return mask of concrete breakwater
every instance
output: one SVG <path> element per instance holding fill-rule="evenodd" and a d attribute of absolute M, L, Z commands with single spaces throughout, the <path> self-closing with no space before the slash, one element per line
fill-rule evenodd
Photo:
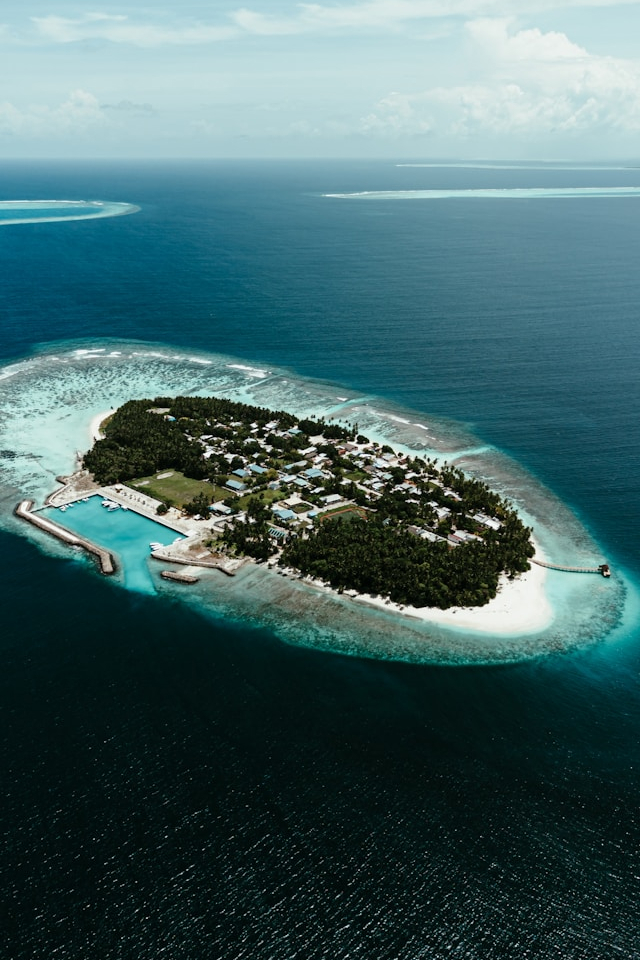
<path fill-rule="evenodd" d="M 193 584 L 199 581 L 198 577 L 181 572 L 165 570 L 162 570 L 160 576 L 164 579 L 186 584 Z"/>
<path fill-rule="evenodd" d="M 72 532 L 56 523 L 33 512 L 34 500 L 22 500 L 13 511 L 16 516 L 28 522 L 47 533 L 72 546 L 78 546 L 97 557 L 101 572 L 105 575 L 113 575 L 116 571 L 116 565 L 115 560 L 111 552 Z"/>
<path fill-rule="evenodd" d="M 189 558 L 175 551 L 163 550 L 158 549 L 153 551 L 150 555 L 152 559 L 164 562 L 169 562 L 178 564 L 219 570 L 230 577 L 234 577 L 238 569 L 247 562 L 247 557 L 239 561 L 209 560 L 202 558 Z"/>

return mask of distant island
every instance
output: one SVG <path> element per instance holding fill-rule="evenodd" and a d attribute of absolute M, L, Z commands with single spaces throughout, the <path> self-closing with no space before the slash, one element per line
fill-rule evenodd
<path fill-rule="evenodd" d="M 359 433 L 358 424 L 347 426 L 223 399 L 179 396 L 127 401 L 101 424 L 103 436 L 84 457 L 84 467 L 102 485 L 121 484 L 156 498 L 160 515 L 176 510 L 204 522 L 203 543 L 213 556 L 245 557 L 298 571 L 339 591 L 383 597 L 396 604 L 437 608 L 485 606 L 496 595 L 501 574 L 513 578 L 527 570 L 534 551 L 530 533 L 511 505 L 482 482 L 449 465 L 402 454 Z"/>

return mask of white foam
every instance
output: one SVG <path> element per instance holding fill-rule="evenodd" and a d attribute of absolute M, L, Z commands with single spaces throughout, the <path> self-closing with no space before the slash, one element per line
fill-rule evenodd
<path fill-rule="evenodd" d="M 113 217 L 132 214 L 138 212 L 141 208 L 129 203 L 96 201 L 50 199 L 38 200 L 11 200 L 0 201 L 0 225 L 13 225 L 35 223 L 49 223 Z M 2 217 L 2 211 L 10 212 L 21 211 L 26 214 L 22 217 Z M 39 210 L 51 215 L 35 215 Z"/>
<path fill-rule="evenodd" d="M 387 413 L 381 414 L 385 418 L 394 422 L 401 423 L 406 425 L 410 425 L 411 421 L 398 416 Z"/>
<path fill-rule="evenodd" d="M 632 594 L 616 571 L 615 558 L 604 557 L 574 515 L 527 473 L 493 448 L 480 446 L 459 427 L 433 420 L 432 429 L 437 436 L 426 441 L 424 424 L 400 415 L 375 412 L 384 407 L 377 398 L 371 406 L 364 397 L 353 411 L 361 432 L 400 451 L 442 458 L 438 436 L 444 430 L 456 452 L 444 458 L 473 457 L 472 471 L 513 502 L 527 524 L 533 527 L 543 550 L 552 561 L 590 567 L 594 557 L 613 563 L 612 581 L 550 573 L 548 594 L 556 617 L 553 627 L 525 640 L 485 639 L 442 625 L 437 631 L 415 621 L 383 620 L 384 611 L 361 609 L 336 597 L 331 602 L 335 615 L 327 612 L 325 595 L 296 594 L 289 609 L 279 608 L 273 577 L 263 578 L 259 567 L 247 574 L 260 589 L 258 596 L 247 591 L 247 583 L 242 577 L 213 592 L 194 591 L 195 602 L 213 611 L 244 612 L 272 625 L 278 634 L 294 642 L 371 656 L 445 661 L 457 645 L 465 662 L 516 660 L 603 637 L 624 610 L 625 593 Z M 299 416 L 325 417 L 334 407 L 337 387 L 284 375 L 284 370 L 273 369 L 269 382 L 249 376 L 264 370 L 227 356 L 210 354 L 206 366 L 158 345 L 107 341 L 90 349 L 78 343 L 57 344 L 51 351 L 0 369 L 0 449 L 11 451 L 14 456 L 0 458 L 0 493 L 6 498 L 30 497 L 38 502 L 56 486 L 56 477 L 76 468 L 76 451 L 89 443 L 88 427 L 92 420 L 129 399 L 179 394 L 224 396 L 277 409 L 287 409 Z M 0 513 L 0 525 L 15 532 L 16 526 L 9 510 Z M 461 624 L 459 612 L 452 619 Z"/>
<path fill-rule="evenodd" d="M 226 364 L 231 369 L 238 369 L 249 376 L 263 379 L 269 376 L 269 371 L 262 369 L 256 368 L 242 364 Z"/>
<path fill-rule="evenodd" d="M 345 199 L 394 200 L 482 199 L 498 200 L 503 199 L 555 199 L 590 198 L 640 198 L 640 187 L 533 187 L 531 188 L 486 188 L 451 190 L 416 190 L 372 191 L 348 193 L 322 194 L 326 198 Z"/>
<path fill-rule="evenodd" d="M 438 169 L 468 169 L 481 170 L 485 169 L 496 170 L 539 170 L 588 171 L 623 171 L 635 168 L 627 166 L 589 165 L 579 165 L 563 164 L 557 161 L 539 161 L 535 163 L 507 163 L 460 162 L 452 163 L 441 162 L 423 163 L 401 163 L 395 164 L 396 167 Z"/>

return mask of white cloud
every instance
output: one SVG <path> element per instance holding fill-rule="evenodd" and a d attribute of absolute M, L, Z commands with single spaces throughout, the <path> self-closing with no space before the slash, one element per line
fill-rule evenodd
<path fill-rule="evenodd" d="M 264 36 L 283 36 L 307 33 L 333 34 L 366 31 L 376 32 L 410 30 L 415 34 L 417 23 L 438 20 L 445 21 L 474 19 L 481 23 L 483 17 L 487 23 L 502 17 L 525 15 L 529 17 L 537 12 L 570 7 L 603 7 L 626 4 L 636 4 L 637 0 L 515 0 L 366 0 L 354 3 L 336 3 L 294 2 L 290 0 L 289 7 L 279 15 L 265 14 L 248 6 L 220 11 L 218 22 L 206 23 L 187 18 L 177 19 L 163 14 L 161 8 L 155 19 L 133 20 L 128 15 L 94 12 L 75 17 L 67 17 L 54 14 L 30 17 L 40 40 L 64 44 L 87 40 L 97 40 L 146 47 L 206 44 L 233 39 L 249 34 Z M 522 41 L 527 44 L 536 40 L 532 37 Z"/>
<path fill-rule="evenodd" d="M 553 31 L 545 33 L 536 28 L 521 30 L 510 36 L 508 29 L 512 21 L 508 18 L 480 18 L 467 22 L 466 31 L 475 43 L 484 48 L 497 60 L 515 62 L 528 61 L 545 62 L 589 58 L 587 51 L 571 42 L 565 34 Z"/>
<path fill-rule="evenodd" d="M 53 43 L 69 43 L 90 40 L 101 40 L 116 43 L 121 43 L 144 47 L 153 47 L 165 45 L 184 45 L 201 44 L 230 39 L 237 36 L 238 30 L 230 26 L 213 26 L 197 24 L 169 26 L 157 26 L 153 24 L 131 22 L 127 16 L 113 16 L 105 14 L 86 14 L 79 18 L 73 19 L 53 15 L 31 18 L 40 37 Z"/>
<path fill-rule="evenodd" d="M 56 138 L 86 133 L 106 124 L 107 119 L 95 97 L 86 91 L 78 89 L 70 93 L 67 100 L 56 106 L 31 105 L 21 110 L 10 102 L 0 103 L 0 135 L 19 136 L 25 138 Z"/>
<path fill-rule="evenodd" d="M 481 19 L 467 24 L 472 68 L 478 75 L 475 81 L 444 87 L 433 87 L 417 93 L 393 93 L 379 101 L 373 110 L 360 121 L 360 129 L 364 134 L 393 137 L 431 133 L 441 137 L 465 138 L 493 136 L 510 136 L 531 140 L 550 135 L 564 137 L 593 132 L 630 134 L 640 132 L 640 63 L 608 57 L 592 56 L 560 32 L 543 33 L 535 28 L 509 33 L 509 21 Z"/>
<path fill-rule="evenodd" d="M 241 8 L 231 14 L 231 18 L 236 25 L 246 32 L 253 34 L 267 36 L 279 36 L 296 34 L 304 31 L 304 25 L 299 18 L 283 19 L 273 18 L 245 8 Z"/>
<path fill-rule="evenodd" d="M 240 9 L 231 15 L 234 22 L 246 30 L 258 34 L 291 34 L 307 32 L 350 32 L 356 30 L 383 31 L 414 27 L 416 21 L 508 17 L 520 14 L 529 16 L 544 11 L 575 7 L 602 7 L 637 4 L 637 0 L 365 0 L 365 2 L 327 5 L 305 2 L 296 4 L 289 16 L 272 17 L 247 9 Z"/>

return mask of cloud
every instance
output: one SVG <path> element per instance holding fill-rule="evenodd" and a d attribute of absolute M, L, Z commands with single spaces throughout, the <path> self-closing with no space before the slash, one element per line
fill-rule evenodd
<path fill-rule="evenodd" d="M 535 140 L 543 136 L 573 137 L 589 132 L 632 134 L 640 131 L 640 62 L 595 56 L 573 43 L 565 34 L 532 29 L 510 32 L 508 19 L 480 19 L 467 24 L 471 68 L 479 75 L 474 81 L 448 87 L 433 87 L 417 93 L 392 93 L 378 102 L 373 110 L 360 120 L 360 131 L 366 135 L 392 137 L 428 134 L 459 139 L 482 138 L 490 135 Z"/>
<path fill-rule="evenodd" d="M 70 43 L 91 40 L 99 40 L 116 43 L 121 43 L 144 47 L 153 47 L 165 45 L 187 45 L 207 43 L 230 39 L 238 35 L 237 29 L 231 26 L 211 26 L 197 23 L 188 25 L 162 26 L 146 23 L 132 23 L 127 16 L 121 15 L 115 16 L 99 13 L 93 13 L 74 19 L 53 15 L 31 18 L 40 38 L 55 43 Z"/>
<path fill-rule="evenodd" d="M 114 104 L 101 104 L 101 109 L 139 116 L 150 116 L 156 113 L 154 107 L 149 103 L 138 103 L 128 100 L 122 100 Z"/>
<path fill-rule="evenodd" d="M 635 4 L 637 0 L 548 0 L 366 0 L 360 3 L 336 3 L 329 5 L 304 2 L 296 4 L 289 16 L 270 16 L 244 8 L 231 13 L 231 20 L 245 30 L 259 35 L 291 34 L 313 32 L 351 32 L 361 30 L 377 31 L 396 30 L 414 26 L 416 21 L 489 18 L 522 14 L 529 16 L 538 12 L 566 7 L 603 7 Z"/>
<path fill-rule="evenodd" d="M 432 21 L 496 20 L 502 16 L 531 15 L 541 11 L 556 10 L 560 7 L 602 7 L 635 4 L 637 0 L 485 0 L 366 0 L 354 3 L 337 3 L 293 2 L 289 1 L 288 9 L 278 15 L 266 14 L 247 6 L 220 13 L 218 22 L 208 23 L 187 19 L 170 21 L 159 13 L 155 21 L 143 20 L 133 21 L 128 15 L 94 12 L 75 17 L 66 17 L 53 14 L 30 18 L 40 40 L 63 44 L 94 40 L 145 47 L 199 45 L 237 39 L 248 34 L 267 37 L 303 34 L 324 34 L 397 31 L 412 31 L 415 37 L 416 23 Z"/>
<path fill-rule="evenodd" d="M 29 138 L 57 138 L 77 134 L 83 134 L 105 125 L 108 121 L 96 98 L 86 91 L 78 89 L 70 93 L 66 101 L 54 107 L 35 105 L 20 109 L 10 102 L 0 103 L 0 135 L 19 136 Z"/>

